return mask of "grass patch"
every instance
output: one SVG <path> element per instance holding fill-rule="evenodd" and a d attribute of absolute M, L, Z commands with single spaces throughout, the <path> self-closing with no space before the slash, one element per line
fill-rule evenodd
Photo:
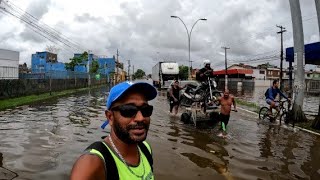
<path fill-rule="evenodd" d="M 0 100 L 0 110 L 4 110 L 10 108 L 15 108 L 15 107 L 23 105 L 28 104 L 39 101 L 41 101 L 49 99 L 63 96 L 71 94 L 78 92 L 84 91 L 89 89 L 91 88 L 82 88 L 78 89 L 74 89 L 61 91 L 56 92 L 52 92 L 50 96 L 50 93 L 45 93 L 37 95 L 32 95 L 8 99 Z"/>
<path fill-rule="evenodd" d="M 250 102 L 243 100 L 239 99 L 235 99 L 236 103 L 239 105 L 244 106 L 248 108 L 254 112 L 259 113 L 259 111 L 261 107 L 258 105 L 252 102 Z"/>
<path fill-rule="evenodd" d="M 297 122 L 295 125 L 305 129 L 307 129 L 311 131 L 313 131 L 319 133 L 320 133 L 320 130 L 318 130 L 311 128 L 313 121 L 313 119 L 308 119 L 308 121 L 306 122 Z"/>

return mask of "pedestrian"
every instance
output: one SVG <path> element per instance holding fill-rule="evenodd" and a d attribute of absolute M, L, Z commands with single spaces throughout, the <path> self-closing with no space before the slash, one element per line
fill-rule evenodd
<path fill-rule="evenodd" d="M 177 115 L 180 102 L 180 90 L 184 88 L 186 86 L 181 87 L 179 86 L 179 82 L 178 80 L 174 80 L 174 83 L 171 85 L 169 93 L 170 97 L 169 99 L 170 107 L 170 113 L 173 113 L 175 115 Z M 174 113 L 172 111 L 174 108 Z"/>
<path fill-rule="evenodd" d="M 111 88 L 106 104 L 107 110 L 104 111 L 111 128 L 110 134 L 101 141 L 98 141 L 90 145 L 86 150 L 84 154 L 80 156 L 73 166 L 70 179 L 73 180 L 89 180 L 93 179 L 98 180 L 123 179 L 127 180 L 144 179 L 154 179 L 153 170 L 153 163 L 151 146 L 145 141 L 148 131 L 150 123 L 150 117 L 153 111 L 153 106 L 149 105 L 148 102 L 157 96 L 157 91 L 153 86 L 147 83 L 139 82 L 140 83 L 123 82 Z"/>
<path fill-rule="evenodd" d="M 220 123 L 221 121 L 221 126 L 220 130 L 222 130 L 222 132 L 217 136 L 221 136 L 226 135 L 227 127 L 230 117 L 231 107 L 233 103 L 234 109 L 234 111 L 237 112 L 235 98 L 234 100 L 234 96 L 230 95 L 228 89 L 224 89 L 226 90 L 223 93 L 223 97 L 219 97 L 218 100 L 220 103 L 221 107 L 219 117 Z"/>

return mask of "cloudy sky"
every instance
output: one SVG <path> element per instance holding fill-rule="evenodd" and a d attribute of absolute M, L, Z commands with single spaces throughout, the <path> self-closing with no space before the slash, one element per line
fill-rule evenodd
<path fill-rule="evenodd" d="M 199 68 L 203 59 L 210 59 L 215 69 L 222 69 L 224 60 L 224 50 L 220 47 L 225 46 L 231 47 L 228 51 L 228 58 L 230 63 L 245 62 L 258 57 L 269 56 L 279 54 L 280 48 L 280 37 L 276 32 L 280 30 L 275 25 L 282 25 L 288 30 L 284 35 L 284 43 L 285 47 L 293 46 L 290 8 L 288 0 L 196 0 L 94 0 L 90 1 L 84 0 L 12 0 L 7 2 L 14 10 L 18 10 L 26 15 L 25 11 L 41 21 L 41 27 L 48 28 L 45 24 L 53 28 L 60 36 L 84 50 L 89 50 L 98 55 L 113 56 L 119 48 L 120 61 L 127 63 L 128 58 L 136 69 L 140 68 L 150 73 L 153 65 L 159 60 L 172 60 L 187 65 L 188 61 L 187 35 L 183 24 L 177 19 L 170 18 L 171 15 L 176 15 L 182 18 L 189 29 L 198 18 L 207 18 L 207 21 L 199 21 L 193 30 L 191 40 L 191 58 L 194 67 Z M 20 63 L 25 62 L 30 65 L 32 53 L 45 50 L 46 46 L 53 45 L 59 48 L 59 61 L 67 62 L 77 50 L 56 40 L 50 41 L 37 33 L 20 20 L 0 10 L 0 48 L 20 51 Z M 304 27 L 305 43 L 319 41 L 319 35 L 314 0 L 300 0 Z M 270 63 L 279 64 L 278 60 L 274 60 Z M 267 62 L 259 60 L 256 64 Z M 254 64 L 250 61 L 246 63 Z"/>

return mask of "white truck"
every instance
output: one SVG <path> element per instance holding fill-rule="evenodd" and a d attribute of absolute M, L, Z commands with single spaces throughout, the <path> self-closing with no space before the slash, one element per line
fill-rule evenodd
<path fill-rule="evenodd" d="M 179 67 L 178 63 L 174 62 L 158 62 L 152 69 L 152 75 L 153 85 L 159 88 L 164 87 L 166 86 L 165 81 L 166 83 L 169 79 L 170 80 L 178 79 L 179 73 Z"/>

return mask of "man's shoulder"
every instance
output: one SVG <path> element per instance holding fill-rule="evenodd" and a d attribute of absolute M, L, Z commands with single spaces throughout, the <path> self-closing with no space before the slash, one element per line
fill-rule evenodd
<path fill-rule="evenodd" d="M 101 159 L 98 156 L 90 154 L 82 154 L 84 155 L 80 156 L 74 165 L 72 169 L 70 180 L 77 179 L 90 179 L 94 178 L 103 179 L 104 173 L 104 164 Z"/>
<path fill-rule="evenodd" d="M 140 143 L 140 148 L 142 145 L 143 147 L 144 145 L 152 156 L 152 148 L 149 142 L 145 141 L 144 141 Z"/>

